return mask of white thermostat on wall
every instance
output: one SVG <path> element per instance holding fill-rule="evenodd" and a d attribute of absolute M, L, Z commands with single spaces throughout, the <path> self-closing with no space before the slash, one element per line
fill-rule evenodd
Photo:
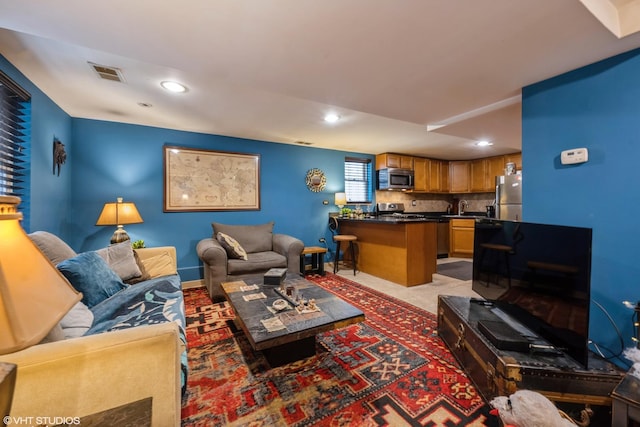
<path fill-rule="evenodd" d="M 576 148 L 574 149 L 566 150 L 561 152 L 561 164 L 572 164 L 583 163 L 588 161 L 588 148 Z"/>

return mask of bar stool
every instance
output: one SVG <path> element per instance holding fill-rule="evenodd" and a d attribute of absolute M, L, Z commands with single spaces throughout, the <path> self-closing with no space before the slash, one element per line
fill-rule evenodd
<path fill-rule="evenodd" d="M 334 266 L 333 273 L 335 274 L 339 270 L 338 266 L 340 257 L 340 248 L 342 242 L 348 242 L 351 255 L 351 260 L 353 265 L 354 277 L 356 274 L 356 260 L 355 253 L 354 242 L 357 241 L 357 236 L 353 235 L 347 235 L 339 234 L 338 229 L 338 221 L 336 217 L 331 216 L 329 219 L 329 227 L 333 235 L 333 240 L 336 244 L 336 252 L 334 262 Z"/>
<path fill-rule="evenodd" d="M 506 270 L 507 285 L 507 289 L 511 289 L 511 280 L 510 257 L 513 253 L 513 247 L 501 244 L 485 243 L 480 245 L 479 268 L 479 274 L 482 270 L 487 273 L 487 280 L 485 284 L 488 287 L 491 281 L 491 277 L 492 273 L 495 274 L 495 283 L 500 286 L 501 271 L 501 264 L 503 263 Z M 492 264 L 492 267 L 487 268 L 487 263 Z M 492 259 L 487 262 L 487 258 Z M 493 253 L 493 257 L 489 256 Z"/>

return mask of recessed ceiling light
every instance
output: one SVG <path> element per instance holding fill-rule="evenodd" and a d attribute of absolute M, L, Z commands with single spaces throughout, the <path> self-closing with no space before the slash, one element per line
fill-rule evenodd
<path fill-rule="evenodd" d="M 482 147 L 486 146 L 490 146 L 494 144 L 493 143 L 485 140 L 477 141 L 475 145 Z"/>
<path fill-rule="evenodd" d="M 163 88 L 172 92 L 177 93 L 182 93 L 187 91 L 187 90 L 186 86 L 174 81 L 164 81 L 159 84 L 163 87 Z"/>
<path fill-rule="evenodd" d="M 334 113 L 330 113 L 325 115 L 324 120 L 329 123 L 334 123 L 340 120 L 340 116 Z"/>

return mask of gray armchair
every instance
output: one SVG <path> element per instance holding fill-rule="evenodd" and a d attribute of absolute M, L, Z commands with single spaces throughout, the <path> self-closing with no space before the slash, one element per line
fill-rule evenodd
<path fill-rule="evenodd" d="M 287 268 L 289 273 L 300 274 L 300 265 L 299 258 L 304 246 L 302 241 L 289 235 L 273 233 L 273 222 L 257 225 L 228 225 L 217 223 L 212 223 L 213 231 L 212 237 L 201 240 L 196 247 L 197 253 L 204 266 L 204 283 L 207 288 L 212 299 L 220 299 L 223 295 L 220 284 L 227 281 L 238 280 L 252 276 L 263 274 L 271 268 Z M 227 250 L 215 237 L 218 232 L 224 233 L 237 241 L 247 254 L 247 260 L 230 257 Z"/>

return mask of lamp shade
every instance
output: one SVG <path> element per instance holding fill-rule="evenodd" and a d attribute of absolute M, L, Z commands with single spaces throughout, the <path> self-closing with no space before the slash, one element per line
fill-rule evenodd
<path fill-rule="evenodd" d="M 95 225 L 122 225 L 138 223 L 142 223 L 143 221 L 134 203 L 132 202 L 123 202 L 122 198 L 118 198 L 116 203 L 105 203 L 102 211 Z"/>
<path fill-rule="evenodd" d="M 346 197 L 346 193 L 342 192 L 337 192 L 339 193 L 335 193 L 335 205 L 340 206 L 345 206 L 347 203 Z"/>
<path fill-rule="evenodd" d="M 30 239 L 23 230 L 19 222 L 22 216 L 17 210 L 20 198 L 12 196 L 0 196 L 0 355 L 17 351 L 40 342 L 64 316 L 82 297 Z"/>
<path fill-rule="evenodd" d="M 134 203 L 132 202 L 123 202 L 123 199 L 119 197 L 115 203 L 105 203 L 102 211 L 95 225 L 116 225 L 117 228 L 111 239 L 111 244 L 123 242 L 130 239 L 123 227 L 123 225 L 127 224 L 142 223 L 143 221 Z"/>

